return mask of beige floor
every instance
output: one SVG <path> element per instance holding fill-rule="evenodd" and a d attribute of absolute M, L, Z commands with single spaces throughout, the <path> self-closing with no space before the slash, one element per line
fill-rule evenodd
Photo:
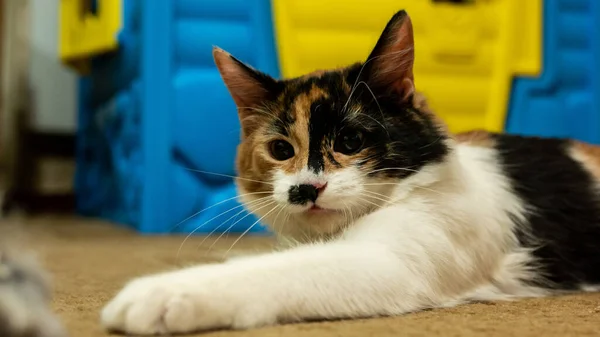
<path fill-rule="evenodd" d="M 186 242 L 178 258 L 177 253 L 183 237 L 142 237 L 125 230 L 102 223 L 70 218 L 41 218 L 26 221 L 31 243 L 41 254 L 49 270 L 55 275 L 55 307 L 73 337 L 93 337 L 107 336 L 98 325 L 98 313 L 103 304 L 130 278 L 142 274 L 183 265 L 196 261 L 219 260 L 222 252 L 230 246 L 232 239 L 223 240 L 209 253 L 206 248 L 212 243 L 209 239 L 198 249 L 202 238 L 196 237 Z M 391 318 L 289 325 L 250 331 L 232 332 L 227 331 L 204 334 L 211 337 L 260 336 L 344 336 L 536 336 L 600 336 L 600 293 L 557 298 L 528 300 L 514 303 L 476 304 Z M 257 251 L 269 248 L 271 242 L 266 239 L 240 240 L 238 251 Z"/>

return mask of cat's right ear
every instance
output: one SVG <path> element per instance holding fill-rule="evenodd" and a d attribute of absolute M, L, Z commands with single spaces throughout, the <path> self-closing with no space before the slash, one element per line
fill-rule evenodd
<path fill-rule="evenodd" d="M 367 77 L 367 82 L 376 90 L 392 93 L 399 97 L 401 101 L 406 102 L 411 100 L 415 90 L 413 71 L 414 57 L 414 40 L 412 23 L 406 11 L 401 10 L 392 17 L 386 26 L 373 50 L 364 65 L 365 74 Z"/>
<path fill-rule="evenodd" d="M 215 63 L 225 84 L 229 91 L 237 107 L 242 127 L 247 128 L 244 124 L 253 114 L 257 114 L 257 109 L 266 102 L 273 99 L 277 88 L 278 82 L 271 77 L 250 67 L 234 57 L 224 50 L 217 47 L 213 47 L 213 55 Z"/>

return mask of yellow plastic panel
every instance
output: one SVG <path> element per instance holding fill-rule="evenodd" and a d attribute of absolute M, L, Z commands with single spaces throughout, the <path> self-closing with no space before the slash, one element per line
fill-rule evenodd
<path fill-rule="evenodd" d="M 412 19 L 415 35 L 415 77 L 417 89 L 427 96 L 432 107 L 447 122 L 453 132 L 482 128 L 492 131 L 503 131 L 513 76 L 538 76 L 541 70 L 542 28 L 542 0 L 474 0 L 462 4 L 442 3 L 431 0 L 272 0 L 277 43 L 282 75 L 286 77 L 294 77 L 319 69 L 334 68 L 365 60 L 390 17 L 400 9 L 406 9 Z"/>
<path fill-rule="evenodd" d="M 60 56 L 63 62 L 75 68 L 80 71 L 85 71 L 87 61 L 92 56 L 114 50 L 118 47 L 117 35 L 121 28 L 122 22 L 122 0 L 97 0 L 97 11 L 95 14 L 89 11 L 90 5 L 93 0 L 61 0 L 60 5 Z"/>

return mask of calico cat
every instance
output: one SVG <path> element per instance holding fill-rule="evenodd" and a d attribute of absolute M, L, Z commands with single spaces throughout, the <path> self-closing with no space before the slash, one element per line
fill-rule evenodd
<path fill-rule="evenodd" d="M 428 308 L 445 307 L 476 300 L 502 300 L 600 289 L 600 148 L 572 140 L 529 138 L 476 131 L 452 136 L 442 121 L 432 112 L 423 96 L 415 91 L 413 29 L 407 12 L 401 10 L 391 18 L 366 62 L 340 69 L 320 71 L 295 79 L 276 80 L 244 64 L 219 48 L 214 49 L 215 62 L 238 108 L 242 128 L 237 160 L 239 193 L 249 209 L 283 238 L 293 238 L 298 244 L 286 250 L 139 278 L 130 283 L 105 307 L 100 318 L 105 328 L 138 334 L 178 333 L 217 328 L 244 328 L 317 319 L 354 318 L 404 314 Z"/>

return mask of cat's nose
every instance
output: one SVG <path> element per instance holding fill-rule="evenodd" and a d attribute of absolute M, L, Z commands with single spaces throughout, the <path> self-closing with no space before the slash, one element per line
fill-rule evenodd
<path fill-rule="evenodd" d="M 293 186 L 289 189 L 289 202 L 293 204 L 304 204 L 310 201 L 314 202 L 318 199 L 319 193 L 326 187 L 324 185 L 301 184 Z"/>

